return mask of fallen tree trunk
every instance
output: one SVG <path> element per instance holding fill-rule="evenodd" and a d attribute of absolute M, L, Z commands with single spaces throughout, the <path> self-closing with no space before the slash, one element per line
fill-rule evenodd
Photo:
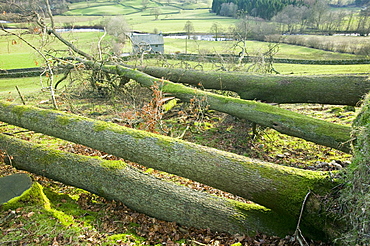
<path fill-rule="evenodd" d="M 339 235 L 339 241 L 344 245 L 367 245 L 370 241 L 370 222 L 369 224 L 370 212 L 369 208 L 370 200 L 370 140 L 370 94 L 368 94 L 365 99 L 361 110 L 354 122 L 353 127 L 353 133 L 356 138 L 354 149 L 354 158 L 346 173 L 346 183 L 345 187 L 341 193 L 340 201 L 343 208 L 342 214 L 343 218 L 346 222 L 347 227 L 345 232 Z"/>
<path fill-rule="evenodd" d="M 327 194 L 336 183 L 330 177 L 330 173 L 305 170 L 273 164 L 198 145 L 177 139 L 120 126 L 116 124 L 99 121 L 51 110 L 43 110 L 26 106 L 18 106 L 1 103 L 0 108 L 0 120 L 15 125 L 84 145 L 121 157 L 148 167 L 185 177 L 237 195 L 262 205 L 284 216 L 296 219 L 299 215 L 300 209 L 306 193 L 310 190 L 318 194 Z M 313 212 L 307 215 L 309 220 L 318 216 Z"/>
<path fill-rule="evenodd" d="M 227 90 L 236 92 L 242 99 L 251 100 L 259 100 L 274 103 L 313 103 L 339 105 L 349 105 L 354 106 L 359 104 L 363 97 L 370 89 L 370 82 L 367 75 L 326 75 L 304 76 L 282 75 L 261 75 L 244 73 L 228 72 L 207 72 L 203 71 L 179 69 L 156 67 L 136 67 L 138 70 L 158 78 L 164 78 L 177 83 L 184 83 L 208 89 Z"/>
<path fill-rule="evenodd" d="M 69 185 L 84 189 L 106 198 L 121 201 L 127 206 L 135 210 L 163 220 L 174 221 L 184 225 L 200 228 L 209 228 L 215 231 L 253 235 L 258 232 L 263 232 L 267 234 L 284 236 L 292 233 L 294 227 L 291 223 L 272 211 L 256 204 L 248 204 L 216 197 L 211 195 L 155 178 L 139 171 L 121 161 L 109 161 L 98 158 L 77 155 L 47 148 L 0 134 L 0 148 L 11 156 L 11 163 L 14 167 L 53 179 Z"/>
<path fill-rule="evenodd" d="M 350 138 L 351 129 L 348 127 L 316 119 L 263 103 L 222 96 L 215 94 L 188 87 L 168 81 L 159 80 L 156 78 L 141 72 L 121 66 L 113 66 L 103 65 L 96 62 L 86 61 L 79 59 L 86 65 L 94 69 L 102 70 L 109 73 L 117 74 L 135 80 L 145 86 L 149 87 L 156 83 L 163 83 L 161 88 L 163 92 L 169 93 L 182 100 L 188 102 L 197 98 L 201 101 L 205 101 L 209 108 L 235 116 L 249 120 L 263 126 L 272 128 L 282 133 L 304 139 L 322 145 L 334 148 L 348 153 L 351 151 Z"/>

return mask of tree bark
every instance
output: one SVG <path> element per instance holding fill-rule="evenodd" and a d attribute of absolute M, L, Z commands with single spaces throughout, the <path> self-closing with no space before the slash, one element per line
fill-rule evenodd
<path fill-rule="evenodd" d="M 135 169 L 121 161 L 109 161 L 98 158 L 77 155 L 47 148 L 0 134 L 0 148 L 12 157 L 11 163 L 14 167 L 32 172 L 91 192 L 109 199 L 119 200 L 129 207 L 135 210 L 163 220 L 174 221 L 180 224 L 200 228 L 209 228 L 216 231 L 253 235 L 257 232 L 263 232 L 270 235 L 278 235 L 283 236 L 292 232 L 294 225 L 272 211 L 256 204 L 248 204 L 217 197 L 158 179 Z"/>
<path fill-rule="evenodd" d="M 120 126 L 116 124 L 99 121 L 51 110 L 43 110 L 27 106 L 18 106 L 2 103 L 0 107 L 0 120 L 8 123 L 91 147 L 155 169 L 178 175 L 226 191 L 257 203 L 293 220 L 297 218 L 305 195 L 310 190 L 318 194 L 327 194 L 336 183 L 330 177 L 330 173 L 305 170 L 273 164 L 198 145 L 177 139 Z M 307 217 L 316 216 L 315 212 L 311 212 Z"/>
<path fill-rule="evenodd" d="M 370 238 L 370 226 L 369 222 L 370 214 L 369 206 L 370 202 L 370 161 L 370 94 L 368 94 L 365 99 L 361 110 L 354 122 L 353 127 L 353 134 L 356 139 L 354 143 L 354 157 L 351 165 L 346 172 L 346 177 L 347 181 L 345 186 L 341 193 L 340 202 L 344 209 L 343 216 L 347 226 L 346 231 L 340 235 L 339 241 L 344 245 L 368 245 Z"/>
<path fill-rule="evenodd" d="M 322 145 L 334 148 L 348 153 L 351 151 L 350 138 L 351 129 L 348 127 L 316 119 L 263 103 L 222 96 L 171 82 L 166 80 L 161 80 L 141 72 L 121 66 L 113 66 L 103 65 L 99 63 L 83 60 L 84 64 L 94 69 L 101 69 L 106 72 L 117 74 L 135 80 L 141 84 L 148 87 L 152 86 L 155 82 L 163 84 L 161 88 L 164 92 L 169 93 L 182 100 L 188 102 L 196 98 L 200 101 L 205 101 L 209 108 L 241 118 L 247 119 L 260 125 L 272 128 L 282 133 L 300 138 Z"/>
<path fill-rule="evenodd" d="M 367 75 L 326 75 L 304 76 L 282 75 L 261 75 L 244 73 L 228 72 L 207 72 L 203 71 L 179 69 L 156 67 L 137 67 L 137 69 L 152 76 L 159 78 L 164 78 L 177 83 L 184 83 L 208 89 L 227 90 L 236 92 L 242 99 L 251 100 L 259 100 L 274 103 L 312 103 L 356 106 L 363 97 L 370 89 L 370 82 Z"/>

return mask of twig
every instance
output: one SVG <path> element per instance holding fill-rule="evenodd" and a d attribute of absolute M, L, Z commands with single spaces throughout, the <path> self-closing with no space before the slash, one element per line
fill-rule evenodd
<path fill-rule="evenodd" d="M 57 106 L 55 98 L 54 91 L 51 85 L 53 82 L 53 72 L 49 62 L 45 55 L 37 48 L 20 35 L 9 31 L 2 26 L 1 29 L 3 31 L 11 35 L 13 35 L 15 36 L 24 42 L 30 47 L 33 49 L 43 58 L 48 69 L 49 75 L 50 85 L 49 87 L 53 104 L 54 108 L 57 109 Z M 38 15 L 38 14 L 35 15 L 39 18 L 38 22 L 38 23 L 42 23 Z M 41 24 L 38 25 L 42 26 Z"/>
<path fill-rule="evenodd" d="M 50 19 L 51 23 L 51 28 L 53 29 L 55 28 L 54 23 L 54 21 L 50 6 L 50 4 L 49 0 L 45 0 L 47 7 L 47 13 Z"/>
<path fill-rule="evenodd" d="M 18 86 L 15 86 L 18 93 L 20 97 L 23 104 L 24 105 L 26 105 L 24 98 L 19 89 Z"/>
<path fill-rule="evenodd" d="M 14 135 L 19 133 L 32 132 L 28 130 L 21 130 L 23 131 L 12 132 L 14 133 L 3 132 L 3 134 L 11 136 L 15 136 Z"/>
<path fill-rule="evenodd" d="M 300 213 L 295 232 L 293 235 L 296 240 L 298 241 L 301 246 L 309 246 L 309 245 L 305 239 L 300 229 L 300 224 L 301 220 L 305 205 L 309 196 L 311 192 L 312 191 L 308 191 L 308 192 L 305 197 L 302 204 Z"/>
<path fill-rule="evenodd" d="M 58 85 L 67 78 L 70 73 L 72 69 L 73 68 L 69 68 L 64 74 L 62 78 L 57 81 L 54 86 L 54 90 L 57 90 Z"/>
<path fill-rule="evenodd" d="M 104 34 L 102 36 L 99 40 L 97 45 L 98 47 L 99 56 L 99 60 L 102 60 L 102 56 L 101 43 L 105 36 L 106 36 L 107 32 L 106 33 L 106 28 L 104 28 Z"/>
<path fill-rule="evenodd" d="M 15 218 L 16 214 L 16 213 L 15 211 L 11 211 L 9 214 L 4 217 L 5 218 L 0 219 L 0 226 L 2 226 L 9 221 L 14 218 Z"/>
<path fill-rule="evenodd" d="M 205 246 L 208 244 L 204 244 L 199 242 L 195 240 L 192 240 L 192 242 L 198 245 Z"/>

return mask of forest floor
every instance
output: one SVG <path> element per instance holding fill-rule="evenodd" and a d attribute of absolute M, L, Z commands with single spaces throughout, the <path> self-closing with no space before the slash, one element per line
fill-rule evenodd
<path fill-rule="evenodd" d="M 12 211 L 0 209 L 0 221 L 11 213 L 16 213 L 12 219 L 0 224 L 0 245 L 168 245 L 236 245 L 299 245 L 290 234 L 283 238 L 261 234 L 251 237 L 210 231 L 206 228 L 202 229 L 189 228 L 175 223 L 162 221 L 134 211 L 128 208 L 121 202 L 107 200 L 83 190 L 68 186 L 41 176 L 30 174 L 35 181 L 42 185 L 43 191 L 51 205 L 51 211 L 39 204 L 27 204 Z M 279 164 L 314 170 L 336 170 L 347 167 L 351 160 L 351 155 L 279 133 L 271 129 L 255 126 L 251 122 L 214 111 L 201 109 L 196 103 L 184 104 L 178 102 L 172 109 L 162 112 L 155 131 L 176 137 L 181 136 L 185 140 L 258 159 Z M 92 118 L 114 122 L 118 124 L 145 130 L 144 126 L 154 120 L 143 117 L 148 107 L 154 100 L 148 90 L 137 86 L 133 86 L 119 97 L 106 99 L 90 93 L 83 93 L 70 95 L 65 94 L 58 97 L 60 109 Z M 97 156 L 110 160 L 118 158 L 84 146 L 56 139 L 2 123 L 0 127 L 0 132 L 58 149 L 84 155 Z M 301 104 L 297 105 L 276 105 L 308 115 L 340 124 L 350 125 L 356 114 L 355 108 L 310 104 Z M 232 199 L 244 200 L 233 195 L 193 181 L 147 168 L 124 160 L 133 166 L 153 175 L 205 192 Z M 0 163 L 0 177 L 21 172 L 6 164 L 3 159 Z M 40 97 L 29 98 L 30 103 L 43 107 L 50 107 L 49 103 L 40 104 Z M 311 241 L 309 245 L 331 245 L 330 242 Z"/>

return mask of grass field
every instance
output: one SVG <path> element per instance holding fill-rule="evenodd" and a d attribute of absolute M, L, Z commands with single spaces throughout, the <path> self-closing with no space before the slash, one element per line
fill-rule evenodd
<path fill-rule="evenodd" d="M 351 54 L 332 52 L 309 48 L 301 46 L 284 44 L 280 44 L 280 48 L 278 52 L 274 57 L 279 58 L 301 59 L 314 60 L 325 60 L 348 59 L 358 59 L 361 57 Z M 200 51 L 212 54 L 217 53 L 230 53 L 235 42 L 231 41 L 198 41 L 190 39 L 188 42 L 188 53 L 198 53 Z M 185 52 L 185 39 L 179 39 L 165 38 L 165 52 L 168 53 L 181 52 Z M 259 52 L 263 52 L 267 50 L 268 42 L 251 41 L 247 41 L 247 51 L 250 55 L 254 55 Z M 241 51 L 237 49 L 236 52 L 238 53 Z"/>
<path fill-rule="evenodd" d="M 16 99 L 20 99 L 17 93 L 16 87 L 17 85 L 23 95 L 28 95 L 33 94 L 37 92 L 41 91 L 41 87 L 40 78 L 38 77 L 32 77 L 28 78 L 21 78 L 1 79 L 0 82 L 0 100 Z"/>
<path fill-rule="evenodd" d="M 202 8 L 210 8 L 212 1 L 208 0 L 204 1 L 198 1 L 197 4 L 186 4 L 182 1 L 178 1 L 174 0 L 169 3 L 162 3 L 159 1 L 148 1 L 145 7 L 142 0 L 131 0 L 118 3 L 105 0 L 93 1 L 95 2 L 86 1 L 75 3 L 69 5 L 69 11 L 64 14 L 67 15 L 82 15 L 80 14 L 89 15 L 120 15 L 125 14 L 122 12 L 128 12 L 126 13 L 141 11 L 146 12 L 150 12 L 150 9 L 155 8 L 160 8 L 162 13 L 175 12 L 179 10 L 192 10 Z"/>
<path fill-rule="evenodd" d="M 15 38 L 3 37 L 0 40 L 0 69 L 6 69 L 23 68 L 39 66 L 43 64 L 42 59 L 38 57 L 37 53 L 21 41 L 17 40 L 16 44 L 11 43 Z M 280 72 L 284 74 L 294 73 L 297 74 L 309 74 L 362 73 L 368 73 L 368 65 L 348 65 L 334 66 L 285 64 L 275 64 L 275 68 Z M 331 52 L 294 45 L 281 44 L 279 52 L 274 57 L 279 58 L 304 59 L 321 60 L 352 59 L 358 59 L 359 57 L 354 55 L 341 53 Z M 188 42 L 188 53 L 203 54 L 225 54 L 238 53 L 239 49 L 232 52 L 233 41 L 198 41 L 190 39 Z M 66 38 L 72 41 L 74 45 L 90 53 L 96 53 L 96 48 L 98 40 L 104 34 L 100 32 L 79 32 L 75 33 L 67 32 L 61 34 Z M 179 39 L 165 38 L 165 53 L 185 52 L 185 39 Z M 267 50 L 267 42 L 247 41 L 247 50 L 250 55 L 256 55 Z M 42 50 L 47 50 L 52 48 L 55 50 L 61 50 L 66 48 L 59 42 L 54 40 L 50 45 Z M 36 45 L 39 43 L 38 39 L 34 36 L 24 36 Z M 128 43 L 124 51 L 130 52 L 131 48 Z M 109 37 L 106 37 L 106 44 L 109 44 Z"/>
<path fill-rule="evenodd" d="M 181 1 L 173 1 L 169 4 L 157 1 L 150 1 L 146 9 L 143 9 L 142 0 L 130 0 L 119 3 L 106 0 L 98 1 L 85 1 L 69 5 L 70 10 L 63 15 L 55 16 L 55 22 L 57 26 L 62 27 L 66 25 L 89 26 L 103 23 L 109 16 L 124 15 L 132 30 L 147 32 L 160 31 L 165 34 L 182 32 L 186 22 L 190 20 L 194 27 L 194 33 L 205 33 L 210 32 L 211 27 L 214 23 L 218 23 L 221 29 L 226 30 L 238 21 L 232 18 L 217 16 L 205 8 L 210 6 L 211 1 L 199 1 L 197 6 L 184 5 Z M 0 36 L 0 69 L 24 68 L 42 65 L 44 61 L 38 57 L 37 53 L 21 41 L 12 36 Z M 324 66 L 319 65 L 274 64 L 275 69 L 283 74 L 338 74 L 368 73 L 368 65 L 328 65 Z M 279 58 L 325 60 L 348 59 L 358 59 L 363 57 L 350 54 L 331 52 L 294 45 L 281 44 L 279 52 L 274 57 Z M 225 41 L 220 42 L 188 40 L 187 47 L 187 53 L 204 54 L 235 54 L 240 53 L 238 49 L 233 50 L 233 42 Z M 67 39 L 71 41 L 77 47 L 91 54 L 97 54 L 97 44 L 103 33 L 99 32 L 80 33 L 61 33 Z M 165 38 L 165 53 L 185 53 L 185 39 Z M 267 50 L 267 42 L 247 41 L 247 50 L 249 55 L 259 55 Z M 54 40 L 50 45 L 40 48 L 44 51 L 52 51 L 52 55 L 62 56 L 62 52 L 55 52 L 66 48 L 58 41 Z M 349 39 L 352 44 L 361 44 L 360 37 L 320 37 L 332 42 L 345 42 Z M 35 35 L 23 36 L 39 49 L 41 36 Z M 162 11 L 157 21 L 151 12 L 153 8 L 158 8 Z M 131 46 L 127 43 L 122 52 L 131 52 Z M 111 37 L 107 35 L 102 44 L 109 45 Z M 214 69 L 213 64 L 204 66 Z M 9 90 L 5 88 L 1 88 L 2 91 Z"/>
<path fill-rule="evenodd" d="M 0 69 L 12 69 L 34 67 L 40 66 L 46 62 L 39 56 L 37 52 L 25 43 L 25 42 L 14 37 L 4 36 L 0 36 Z M 75 33 L 67 32 L 60 34 L 73 43 L 77 47 L 87 52 L 96 52 L 96 45 L 103 34 L 102 32 Z M 59 41 L 51 38 L 47 41 L 47 45 L 41 47 L 42 37 L 38 35 L 32 35 L 28 34 L 22 36 L 36 48 L 43 52 L 48 52 L 53 55 L 57 56 L 61 56 L 63 50 L 66 50 L 66 46 Z"/>

